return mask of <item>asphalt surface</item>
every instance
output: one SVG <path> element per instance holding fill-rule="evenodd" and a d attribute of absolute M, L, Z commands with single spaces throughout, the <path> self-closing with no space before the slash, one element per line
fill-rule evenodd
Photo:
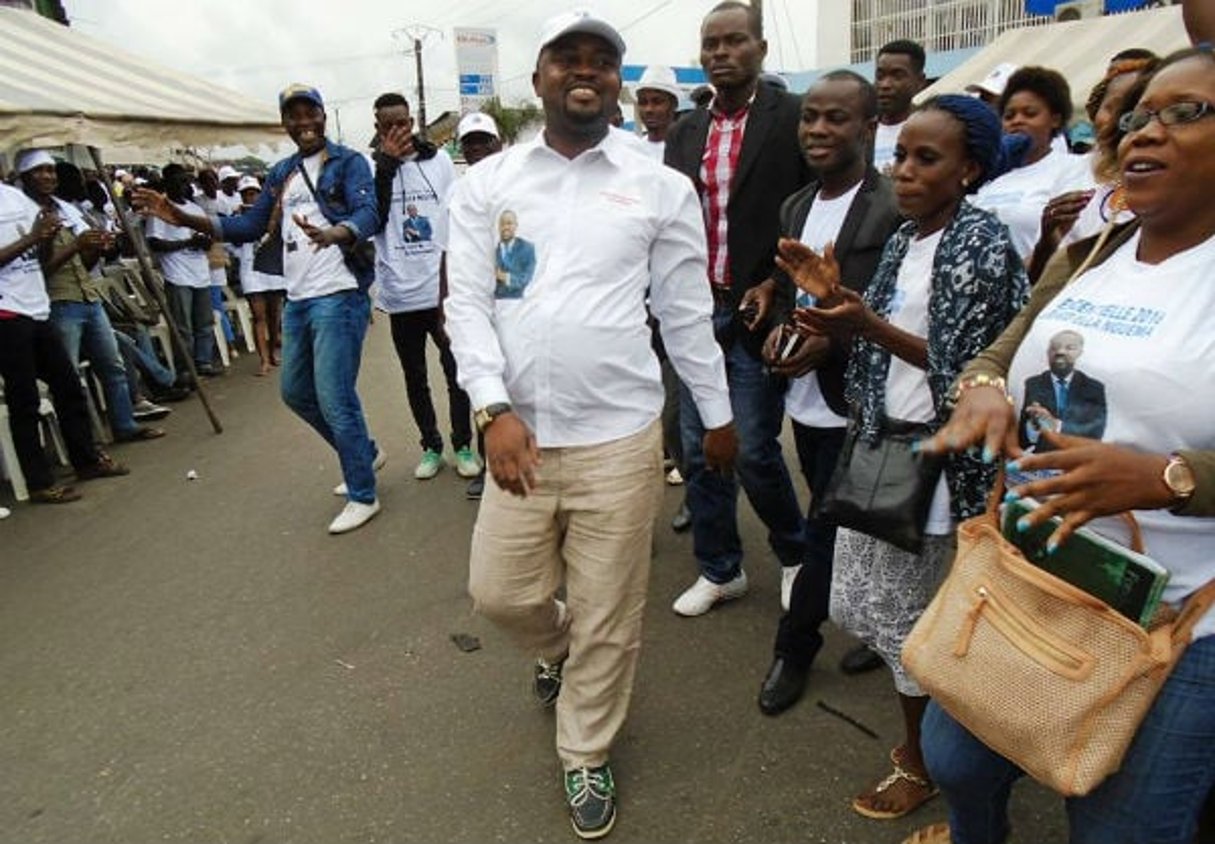
<path fill-rule="evenodd" d="M 357 533 L 331 538 L 325 528 L 343 503 L 329 492 L 340 479 L 335 456 L 279 402 L 276 378 L 254 378 L 255 360 L 246 354 L 208 387 L 226 432 L 216 436 L 196 401 L 176 405 L 163 440 L 115 447 L 111 452 L 133 468 L 130 477 L 88 483 L 84 501 L 59 507 L 15 505 L 7 484 L 0 484 L 0 503 L 15 512 L 0 524 L 0 842 L 73 844 L 163 842 L 572 842 L 555 754 L 552 715 L 530 699 L 530 659 L 472 611 L 465 589 L 468 540 L 477 509 L 451 468 L 424 484 L 411 477 L 420 453 L 384 318 L 370 332 L 360 388 L 374 433 L 390 457 L 379 484 L 383 513 Z M 945 819 L 940 799 L 902 821 L 867 821 L 849 809 L 850 797 L 887 773 L 886 754 L 900 739 L 900 717 L 886 672 L 844 678 L 834 667 L 852 641 L 832 628 L 802 703 L 777 719 L 760 715 L 755 702 L 778 616 L 779 573 L 754 514 L 740 506 L 752 593 L 697 620 L 674 616 L 670 602 L 696 576 L 688 538 L 667 528 L 682 492 L 669 488 L 658 521 L 643 650 L 631 714 L 613 755 L 621 808 L 613 842 L 799 842 L 895 844 L 920 825 Z M 1064 841 L 1063 804 L 1027 782 L 1013 796 L 1017 842 Z M 816 705 L 821 701 L 879 734 L 877 739 Z M 446 398 L 435 362 L 431 382 L 442 417 Z M 451 637 L 475 636 L 481 648 L 464 653 Z"/>

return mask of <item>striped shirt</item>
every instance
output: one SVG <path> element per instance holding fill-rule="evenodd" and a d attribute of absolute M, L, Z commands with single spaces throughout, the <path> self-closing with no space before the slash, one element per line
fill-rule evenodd
<path fill-rule="evenodd" d="M 716 287 L 729 288 L 732 283 L 728 252 L 728 208 L 731 182 L 736 171 L 750 107 L 754 99 L 753 94 L 751 99 L 740 109 L 732 114 L 726 114 L 718 109 L 716 102 L 711 107 L 711 122 L 703 156 L 700 180 L 704 187 L 701 198 L 707 233 L 709 282 Z"/>

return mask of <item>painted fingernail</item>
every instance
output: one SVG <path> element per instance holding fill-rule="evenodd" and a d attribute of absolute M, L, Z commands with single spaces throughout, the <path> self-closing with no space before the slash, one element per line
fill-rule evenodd
<path fill-rule="evenodd" d="M 1009 489 L 1004 497 L 1004 501 L 1007 503 L 1011 503 L 1016 501 L 1021 498 L 1020 494 L 1015 490 Z"/>
<path fill-rule="evenodd" d="M 985 464 L 990 464 L 994 462 L 995 458 L 995 454 L 990 446 L 985 445 L 982 452 L 982 462 Z"/>
<path fill-rule="evenodd" d="M 1017 528 L 1018 532 L 1023 533 L 1027 532 L 1031 526 L 1027 517 L 1023 517 L 1017 521 Z"/>
<path fill-rule="evenodd" d="M 923 448 L 924 440 L 917 440 L 912 442 L 910 450 L 912 454 L 919 454 Z"/>
<path fill-rule="evenodd" d="M 1019 472 L 1021 469 L 1019 462 L 1015 460 L 1011 460 L 1006 462 L 1005 467 L 1005 472 Z"/>
<path fill-rule="evenodd" d="M 1058 549 L 1058 542 L 1053 538 L 1048 541 L 1046 548 L 1047 555 L 1051 555 L 1055 554 Z"/>

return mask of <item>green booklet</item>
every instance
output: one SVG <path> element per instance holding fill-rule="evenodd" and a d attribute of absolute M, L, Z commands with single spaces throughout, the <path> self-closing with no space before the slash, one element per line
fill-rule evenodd
<path fill-rule="evenodd" d="M 1046 544 L 1061 520 L 1056 517 L 1023 533 L 1017 530 L 1017 521 L 1038 505 L 1033 499 L 1023 499 L 1005 505 L 1002 523 L 1003 536 L 1018 548 L 1030 562 L 1097 597 L 1122 614 L 1146 628 L 1154 616 L 1170 574 L 1154 560 L 1086 528 L 1078 530 L 1052 554 L 1047 554 Z"/>

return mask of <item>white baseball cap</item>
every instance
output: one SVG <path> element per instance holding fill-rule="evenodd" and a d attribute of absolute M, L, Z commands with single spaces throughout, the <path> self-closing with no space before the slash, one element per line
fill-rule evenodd
<path fill-rule="evenodd" d="M 633 88 L 637 92 L 644 90 L 655 90 L 674 96 L 677 102 L 681 100 L 683 93 L 677 82 L 675 71 L 670 66 L 654 65 L 649 65 L 644 70 L 639 80 Z"/>
<path fill-rule="evenodd" d="M 622 57 L 625 52 L 625 42 L 617 30 L 604 20 L 585 10 L 575 10 L 555 16 L 546 21 L 541 31 L 540 50 L 567 35 L 579 33 L 598 36 L 609 42 Z"/>
<path fill-rule="evenodd" d="M 261 186 L 258 180 L 254 176 L 246 175 L 240 178 L 237 187 L 237 192 L 242 192 L 247 189 L 256 189 L 260 190 Z"/>
<path fill-rule="evenodd" d="M 482 112 L 470 112 L 460 119 L 457 129 L 457 139 L 462 140 L 466 135 L 479 132 L 488 134 L 495 138 L 501 138 L 495 121 L 491 116 Z"/>
<path fill-rule="evenodd" d="M 218 172 L 218 180 L 222 182 L 228 179 L 235 178 L 239 179 L 242 174 L 230 165 L 223 165 Z"/>
<path fill-rule="evenodd" d="M 45 150 L 41 149 L 26 150 L 17 158 L 16 167 L 18 173 L 23 174 L 38 167 L 46 165 L 55 166 L 55 159 Z"/>
<path fill-rule="evenodd" d="M 994 67 L 981 82 L 967 86 L 966 91 L 976 93 L 984 92 L 999 98 L 1003 93 L 1009 78 L 1019 67 L 1014 64 L 1005 62 Z"/>

